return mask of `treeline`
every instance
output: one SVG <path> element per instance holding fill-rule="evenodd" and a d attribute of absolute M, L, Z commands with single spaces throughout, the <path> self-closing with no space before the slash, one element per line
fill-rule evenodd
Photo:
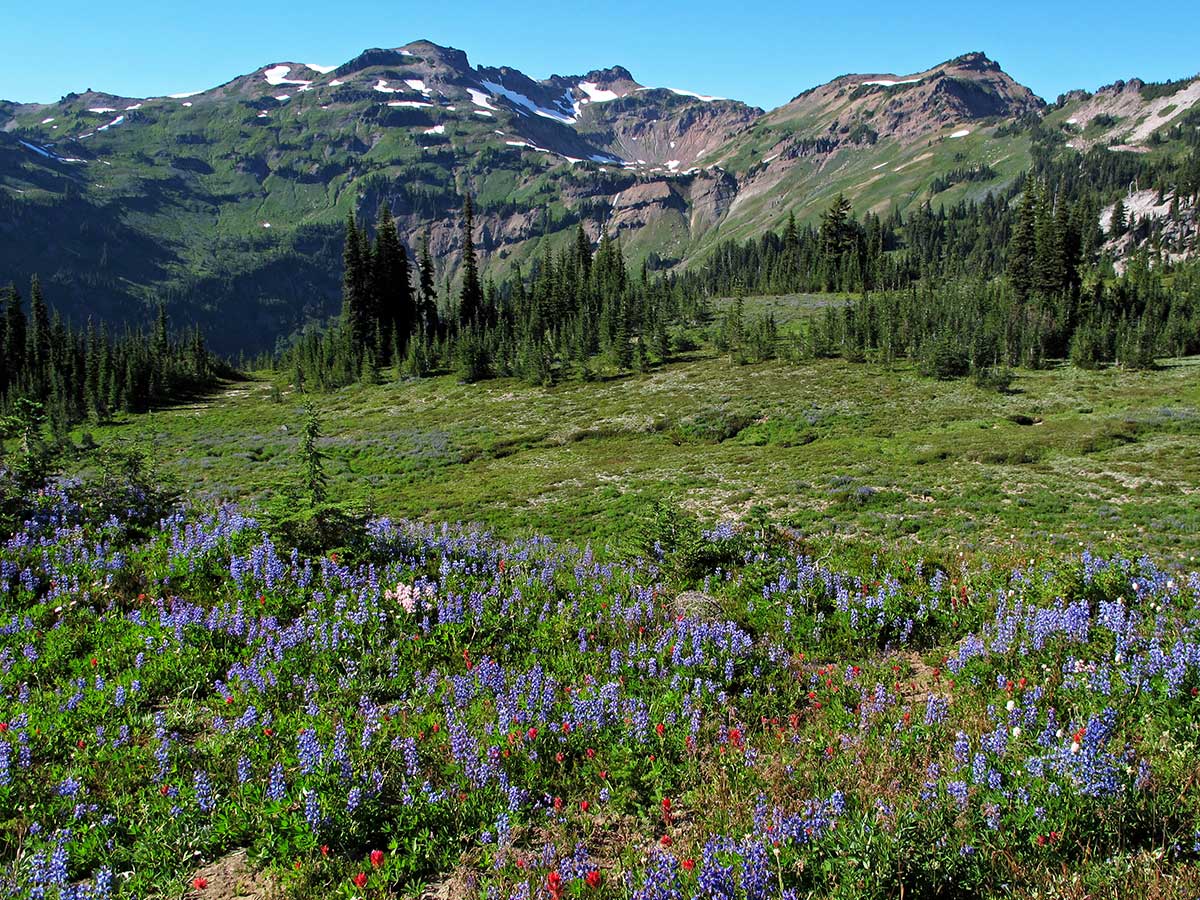
<path fill-rule="evenodd" d="M 908 289 L 870 294 L 838 308 L 831 307 L 777 346 L 778 353 L 793 359 L 841 356 L 854 361 L 870 358 L 886 363 L 904 358 L 916 361 L 922 373 L 939 378 L 974 376 L 979 382 L 1004 387 L 1012 367 L 1037 369 L 1064 357 L 1083 369 L 1114 362 L 1128 368 L 1152 368 L 1156 357 L 1200 354 L 1200 272 L 1194 264 L 1175 273 L 1171 286 L 1141 258 L 1114 281 L 1094 280 L 1085 291 L 1021 297 L 1006 279 L 957 280 L 938 285 L 927 282 L 914 283 Z"/>
<path fill-rule="evenodd" d="M 603 235 L 595 249 L 580 225 L 573 241 L 555 254 L 548 248 L 525 275 L 519 268 L 501 283 L 481 276 L 473 240 L 474 214 L 469 197 L 464 204 L 461 285 L 456 294 L 444 290 L 440 313 L 434 268 L 425 235 L 417 264 L 411 265 L 387 207 L 380 208 L 373 238 L 352 219 L 347 223 L 341 318 L 334 327 L 305 334 L 276 364 L 301 389 L 325 390 L 360 380 L 377 380 L 388 366 L 411 376 L 453 370 L 469 381 L 495 376 L 517 376 L 532 383 L 547 384 L 564 377 L 591 378 L 601 366 L 633 371 L 667 359 L 672 349 L 668 329 L 671 323 L 700 316 L 704 303 L 685 291 L 672 279 L 651 279 L 644 265 L 639 274 L 630 273 L 618 242 Z"/>
<path fill-rule="evenodd" d="M 1200 353 L 1200 262 L 1174 266 L 1152 265 L 1149 251 L 1134 254 L 1120 277 L 1087 264 L 1088 249 L 1095 241 L 1083 201 L 1074 204 L 1053 196 L 1047 184 L 1027 179 L 1021 196 L 1012 208 L 1008 244 L 1000 248 L 1006 264 L 999 272 L 981 266 L 977 274 L 915 278 L 903 288 L 867 291 L 794 330 L 789 339 L 776 346 L 773 321 L 743 322 L 740 301 L 735 303 L 714 334 L 716 344 L 741 361 L 766 359 L 778 352 L 792 359 L 837 356 L 858 360 L 870 357 L 886 362 L 902 358 L 915 359 L 924 373 L 945 379 L 973 374 L 983 382 L 1002 384 L 1010 367 L 1040 368 L 1062 358 L 1087 369 L 1114 362 L 1129 368 L 1148 368 L 1157 357 Z"/>
<path fill-rule="evenodd" d="M 22 400 L 39 405 L 54 434 L 61 435 L 71 426 L 84 421 L 103 422 L 117 411 L 140 412 L 172 402 L 183 396 L 212 386 L 219 377 L 235 374 L 209 353 L 198 328 L 180 337 L 169 332 L 165 311 L 160 307 L 156 324 L 149 330 L 128 330 L 113 336 L 105 325 L 90 322 L 80 330 L 49 309 L 36 276 L 31 282 L 28 312 L 20 292 L 12 285 L 0 290 L 0 414 L 10 414 Z"/>

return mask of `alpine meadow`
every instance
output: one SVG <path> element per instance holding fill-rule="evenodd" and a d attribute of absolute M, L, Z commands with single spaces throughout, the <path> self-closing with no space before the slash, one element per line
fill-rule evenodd
<path fill-rule="evenodd" d="M 279 60 L 202 91 L 142 98 L 88 89 L 47 104 L 0 100 L 0 896 L 25 900 L 806 900 L 810 898 L 1198 898 L 1200 886 L 1200 76 L 1119 80 L 1045 101 L 982 51 L 966 52 L 916 72 L 843 74 L 774 108 L 641 82 L 623 65 L 539 78 L 424 39 L 328 65 Z M 650 69 L 683 61 L 667 35 L 627 43 Z M 543 22 L 547 47 L 580 23 Z M 199 53 L 200 35 L 169 45 L 180 60 Z M 765 20 L 727 23 L 732 36 L 768 30 Z M 1131 31 L 1104 66 L 1143 39 Z"/>

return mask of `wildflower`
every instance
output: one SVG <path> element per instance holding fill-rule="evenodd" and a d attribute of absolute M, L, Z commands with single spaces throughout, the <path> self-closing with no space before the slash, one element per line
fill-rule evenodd
<path fill-rule="evenodd" d="M 384 851 L 376 849 L 371 851 L 370 856 L 371 867 L 378 868 L 383 864 L 384 858 Z"/>
<path fill-rule="evenodd" d="M 601 882 L 601 873 L 597 870 L 589 870 L 585 877 L 585 883 L 592 889 L 598 888 Z"/>
<path fill-rule="evenodd" d="M 695 865 L 695 861 L 691 858 L 687 858 L 682 861 L 682 866 L 684 870 L 690 872 L 694 870 Z"/>
<path fill-rule="evenodd" d="M 357 888 L 362 889 L 366 885 L 368 878 L 365 872 L 359 872 L 353 877 L 352 882 Z"/>
<path fill-rule="evenodd" d="M 563 884 L 563 880 L 561 874 L 556 870 L 549 872 L 547 879 L 547 890 L 550 894 L 551 900 L 560 900 L 562 894 Z"/>
<path fill-rule="evenodd" d="M 202 876 L 198 876 L 193 879 L 192 885 L 195 890 L 204 890 L 208 885 L 207 879 Z"/>
<path fill-rule="evenodd" d="M 673 840 L 669 834 L 665 834 L 660 838 L 660 842 L 662 846 L 667 847 L 672 846 Z"/>

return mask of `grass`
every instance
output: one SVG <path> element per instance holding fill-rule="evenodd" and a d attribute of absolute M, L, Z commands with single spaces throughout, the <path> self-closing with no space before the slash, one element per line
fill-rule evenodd
<path fill-rule="evenodd" d="M 1200 541 L 1200 460 L 1194 452 L 1200 428 L 1200 359 L 1167 361 L 1158 372 L 1081 371 L 1068 367 L 1019 374 L 1009 393 L 999 394 L 962 382 L 938 382 L 921 377 L 910 367 L 826 360 L 797 365 L 777 361 L 741 367 L 702 351 L 646 375 L 538 388 L 507 379 L 466 386 L 452 376 L 347 388 L 318 398 L 335 498 L 368 500 L 378 513 L 433 521 L 470 520 L 514 536 L 536 532 L 602 544 L 622 538 L 630 513 L 653 499 L 673 498 L 710 520 L 741 518 L 756 507 L 813 541 L 865 541 L 898 551 L 1023 553 L 1029 547 L 1057 551 L 1130 542 L 1151 553 L 1195 555 Z M 204 401 L 92 430 L 97 442 L 134 439 L 149 446 L 194 496 L 264 499 L 294 480 L 303 399 L 291 393 L 272 403 L 270 381 L 261 376 Z"/>

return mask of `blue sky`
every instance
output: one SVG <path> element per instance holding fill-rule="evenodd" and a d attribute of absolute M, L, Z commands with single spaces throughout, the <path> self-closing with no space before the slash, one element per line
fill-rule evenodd
<path fill-rule="evenodd" d="M 44 103 L 89 87 L 129 96 L 148 96 L 205 89 L 275 61 L 339 64 L 370 46 L 394 47 L 422 37 L 465 50 L 474 64 L 510 65 L 536 78 L 622 64 L 643 84 L 677 87 L 739 99 L 769 109 L 808 88 L 848 72 L 912 73 L 969 50 L 984 50 L 1016 78 L 1050 101 L 1073 86 L 1093 89 L 1120 78 L 1140 77 L 1153 82 L 1200 72 L 1200 4 L 1193 0 L 1159 0 L 1143 7 L 1113 0 L 1084 3 L 1036 2 L 908 2 L 878 3 L 694 0 L 690 2 L 601 0 L 584 3 L 511 2 L 339 2 L 328 0 L 209 0 L 203 3 L 139 0 L 34 2 L 9 0 L 0 16 L 0 99 Z"/>

